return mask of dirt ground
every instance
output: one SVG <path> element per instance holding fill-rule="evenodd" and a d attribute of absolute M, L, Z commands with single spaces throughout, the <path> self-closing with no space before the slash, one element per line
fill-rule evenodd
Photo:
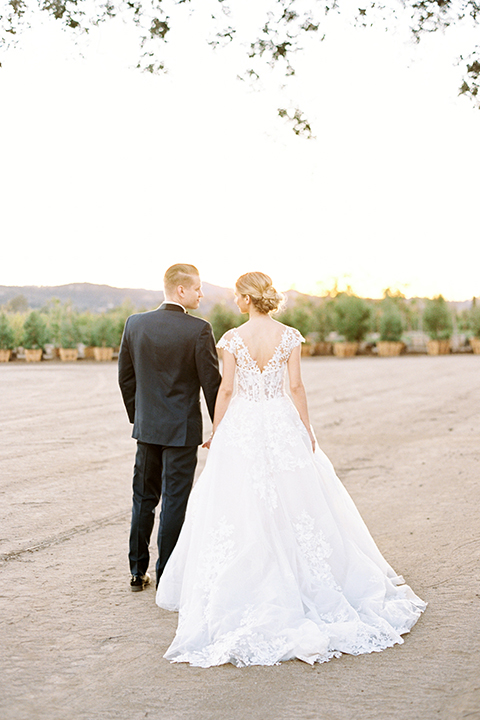
<path fill-rule="evenodd" d="M 0 717 L 4 720 L 275 720 L 434 720 L 480 719 L 480 356 L 466 356 L 335 359 L 307 358 L 303 365 L 313 424 L 319 440 L 356 503 L 385 557 L 430 606 L 401 646 L 361 657 L 345 656 L 314 668 L 296 660 L 273 667 L 236 668 L 230 665 L 208 669 L 169 664 L 162 656 L 176 632 L 176 616 L 155 606 L 153 587 L 140 594 L 130 592 L 127 556 L 134 442 L 116 383 L 116 365 L 95 362 L 24 364 L 17 362 L 0 367 L 1 618 Z M 201 451 L 200 470 L 207 451 Z"/>

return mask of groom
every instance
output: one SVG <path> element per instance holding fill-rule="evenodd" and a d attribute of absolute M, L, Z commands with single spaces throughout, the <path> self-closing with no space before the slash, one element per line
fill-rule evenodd
<path fill-rule="evenodd" d="M 197 308 L 203 295 L 198 271 L 193 265 L 177 264 L 167 270 L 164 279 L 165 301 L 157 310 L 130 316 L 126 321 L 119 354 L 119 383 L 124 402 L 137 444 L 133 478 L 133 502 L 129 556 L 132 591 L 142 591 L 151 580 L 147 572 L 149 561 L 149 542 L 154 523 L 156 507 L 162 497 L 158 536 L 158 558 L 156 566 L 157 585 L 166 563 L 177 541 L 184 519 L 187 501 L 192 486 L 197 459 L 197 448 L 202 442 L 202 420 L 200 404 L 201 387 L 212 419 L 217 391 L 221 380 L 212 329 L 209 323 L 186 312 Z"/>

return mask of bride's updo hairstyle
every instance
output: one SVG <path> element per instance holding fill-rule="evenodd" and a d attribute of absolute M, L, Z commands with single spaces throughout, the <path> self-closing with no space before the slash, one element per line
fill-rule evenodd
<path fill-rule="evenodd" d="M 244 296 L 247 295 L 251 298 L 253 304 L 258 311 L 263 314 L 268 314 L 278 311 L 285 301 L 284 296 L 273 287 L 271 278 L 267 275 L 261 272 L 249 272 L 239 277 L 236 283 L 236 289 L 239 294 Z"/>

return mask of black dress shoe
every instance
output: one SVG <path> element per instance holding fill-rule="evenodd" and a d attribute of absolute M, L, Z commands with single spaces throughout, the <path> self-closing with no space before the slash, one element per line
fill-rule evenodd
<path fill-rule="evenodd" d="M 130 585 L 132 592 L 138 592 L 144 590 L 146 586 L 150 583 L 151 579 L 148 573 L 144 575 L 136 575 L 131 577 Z"/>

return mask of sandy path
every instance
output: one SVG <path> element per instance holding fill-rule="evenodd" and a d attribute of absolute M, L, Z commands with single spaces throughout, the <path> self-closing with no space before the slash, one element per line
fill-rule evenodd
<path fill-rule="evenodd" d="M 26 365 L 15 363 L 0 367 L 0 500 L 2 658 L 0 662 L 0 717 L 6 720 L 140 720 L 233 720 L 316 719 L 343 720 L 480 719 L 480 523 L 480 358 L 474 356 L 363 358 L 308 358 L 304 363 L 304 375 L 310 400 L 312 420 L 321 446 L 332 460 L 386 558 L 430 605 L 403 645 L 378 654 L 343 658 L 312 668 L 296 660 L 272 668 L 225 666 L 208 670 L 172 665 L 161 658 L 176 631 L 176 616 L 156 607 L 153 588 L 136 595 L 128 587 L 127 542 L 129 526 L 131 470 L 135 448 L 116 384 L 116 365 L 87 363 Z"/>

